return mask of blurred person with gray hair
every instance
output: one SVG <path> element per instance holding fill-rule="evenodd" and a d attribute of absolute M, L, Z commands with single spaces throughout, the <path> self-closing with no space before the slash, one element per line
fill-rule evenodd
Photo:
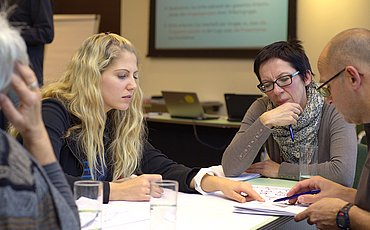
<path fill-rule="evenodd" d="M 10 26 L 6 18 L 6 12 L 0 11 L 0 108 L 8 120 L 22 136 L 24 147 L 19 144 L 16 140 L 1 129 L 0 134 L 0 195 L 2 199 L 0 207 L 0 229 L 79 229 L 79 219 L 76 205 L 63 173 L 56 159 L 41 116 L 41 97 L 35 73 L 28 66 L 28 58 L 26 45 L 18 30 Z M 6 94 L 10 90 L 17 94 L 19 101 L 19 105 L 17 108 Z"/>

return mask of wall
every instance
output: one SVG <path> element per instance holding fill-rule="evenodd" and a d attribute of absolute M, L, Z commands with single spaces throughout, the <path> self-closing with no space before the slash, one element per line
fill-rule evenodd
<path fill-rule="evenodd" d="M 55 33 L 53 42 L 45 46 L 44 73 L 44 84 L 46 85 L 60 78 L 64 72 L 73 55 L 87 37 L 98 32 L 98 28 L 100 23 L 100 16 L 95 14 L 54 14 L 54 33 Z"/>
<path fill-rule="evenodd" d="M 193 91 L 197 92 L 200 100 L 216 100 L 224 102 L 223 94 L 228 92 L 241 93 L 260 93 L 256 87 L 258 83 L 253 72 L 253 60 L 249 59 L 198 59 L 147 58 L 146 55 L 148 48 L 149 0 L 121 0 L 122 13 L 121 34 L 129 39 L 134 43 L 140 54 L 140 83 L 144 91 L 146 97 L 160 94 L 160 90 Z M 370 28 L 370 14 L 367 13 L 370 8 L 370 1 L 366 0 L 297 0 L 297 33 L 298 39 L 302 40 L 305 48 L 310 59 L 313 71 L 318 74 L 316 63 L 321 50 L 329 39 L 342 30 L 353 27 L 361 27 Z M 225 108 L 223 107 L 220 113 L 225 114 Z"/>

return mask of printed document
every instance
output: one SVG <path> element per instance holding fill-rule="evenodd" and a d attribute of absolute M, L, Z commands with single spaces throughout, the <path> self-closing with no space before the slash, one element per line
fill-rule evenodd
<path fill-rule="evenodd" d="M 265 202 L 252 201 L 240 204 L 233 206 L 235 207 L 234 212 L 244 214 L 266 215 L 275 216 L 294 216 L 307 208 L 307 205 L 296 204 L 292 205 L 287 202 L 289 201 L 275 202 L 272 201 L 279 198 L 285 197 L 290 188 L 271 186 L 253 185 L 253 189 L 262 196 L 265 200 Z"/>

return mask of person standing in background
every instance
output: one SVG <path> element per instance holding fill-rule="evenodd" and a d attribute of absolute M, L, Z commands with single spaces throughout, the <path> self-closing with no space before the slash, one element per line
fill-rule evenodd
<path fill-rule="evenodd" d="M 51 0 L 0 0 L 0 8 L 8 11 L 9 21 L 12 26 L 20 30 L 21 35 L 25 42 L 27 47 L 27 51 L 30 61 L 30 65 L 36 75 L 39 85 L 43 86 L 43 75 L 44 47 L 46 43 L 51 43 L 54 37 L 54 30 L 53 17 L 52 4 Z M 2 112 L 0 112 L 0 127 L 5 130 L 7 127 L 7 121 Z M 10 92 L 9 96 L 16 105 L 18 102 L 17 96 Z"/>
<path fill-rule="evenodd" d="M 0 0 L 1 7 L 6 4 L 13 9 L 9 15 L 9 20 L 12 26 L 19 29 L 22 37 L 26 43 L 27 47 L 27 52 L 30 59 L 31 67 L 35 73 L 39 84 L 41 87 L 43 84 L 43 72 L 44 52 L 45 44 L 53 42 L 54 34 L 53 13 L 51 0 Z"/>

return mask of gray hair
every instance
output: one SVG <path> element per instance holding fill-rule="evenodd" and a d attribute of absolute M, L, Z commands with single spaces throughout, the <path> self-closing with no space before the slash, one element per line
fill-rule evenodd
<path fill-rule="evenodd" d="M 0 92 L 7 88 L 10 84 L 12 74 L 14 70 L 14 66 L 17 61 L 27 65 L 29 64 L 29 61 L 27 53 L 27 48 L 25 43 L 18 30 L 10 25 L 7 19 L 7 12 L 3 9 L 1 9 L 0 14 Z"/>

